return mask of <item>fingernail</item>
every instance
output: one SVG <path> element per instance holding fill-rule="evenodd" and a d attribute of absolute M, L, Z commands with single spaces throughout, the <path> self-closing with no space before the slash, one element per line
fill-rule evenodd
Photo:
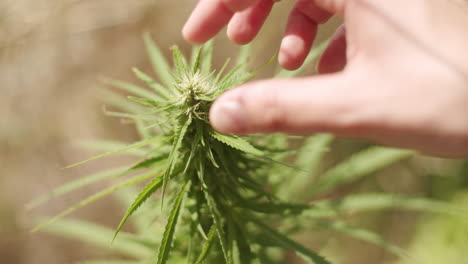
<path fill-rule="evenodd" d="M 296 64 L 297 64 L 296 59 L 301 56 L 302 49 L 304 51 L 304 42 L 298 37 L 294 35 L 291 35 L 284 37 L 280 45 L 280 51 L 278 59 L 280 65 L 288 69 L 292 69 L 297 67 Z"/>
<path fill-rule="evenodd" d="M 245 111 L 242 106 L 238 101 L 232 100 L 227 101 L 215 102 L 212 107 L 210 111 L 210 122 L 214 129 L 220 132 L 225 133 L 244 133 L 246 130 L 246 115 Z"/>

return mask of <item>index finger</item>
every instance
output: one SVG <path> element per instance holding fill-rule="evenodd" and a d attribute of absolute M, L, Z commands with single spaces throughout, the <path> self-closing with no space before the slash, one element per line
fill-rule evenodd
<path fill-rule="evenodd" d="M 190 42 L 197 44 L 203 43 L 215 36 L 224 26 L 226 26 L 236 11 L 242 10 L 256 3 L 259 0 L 200 0 L 183 28 L 183 37 Z"/>

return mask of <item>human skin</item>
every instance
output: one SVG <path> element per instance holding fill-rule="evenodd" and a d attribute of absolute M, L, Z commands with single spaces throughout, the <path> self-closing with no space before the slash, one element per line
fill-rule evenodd
<path fill-rule="evenodd" d="M 288 79 L 270 79 L 251 82 L 226 92 L 213 105 L 210 111 L 210 123 L 219 132 L 241 134 L 283 132 L 294 134 L 309 134 L 319 132 L 328 132 L 344 137 L 364 139 L 386 145 L 412 149 L 429 154 L 447 157 L 468 157 L 468 0 L 297 0 L 290 14 L 279 52 L 279 64 L 287 69 L 296 69 L 302 64 L 312 45 L 318 25 L 324 23 L 334 14 L 343 18 L 345 27 L 340 27 L 319 62 L 318 69 L 322 75 Z M 184 38 L 193 43 L 202 43 L 213 37 L 226 25 L 229 39 L 242 45 L 253 40 L 274 4 L 271 0 L 200 0 L 183 29 Z"/>

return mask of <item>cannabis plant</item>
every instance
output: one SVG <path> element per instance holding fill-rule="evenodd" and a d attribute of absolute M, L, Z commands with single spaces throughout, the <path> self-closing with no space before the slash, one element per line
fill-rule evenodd
<path fill-rule="evenodd" d="M 242 49 L 234 66 L 229 66 L 229 59 L 220 70 L 213 70 L 211 66 L 213 43 L 194 48 L 188 60 L 176 46 L 172 47 L 173 67 L 166 61 L 157 45 L 145 34 L 145 42 L 158 82 L 138 69 L 134 69 L 135 75 L 151 89 L 146 89 L 129 83 L 111 80 L 105 82 L 132 94 L 125 100 L 116 92 L 106 93 L 106 101 L 125 112 L 106 111 L 108 114 L 134 121 L 142 140 L 128 146 L 113 142 L 99 142 L 91 145 L 98 149 L 107 149 L 109 152 L 70 166 L 74 166 L 112 154 L 127 152 L 138 157 L 139 161 L 126 167 L 100 173 L 68 184 L 32 202 L 31 207 L 89 184 L 108 178 L 124 178 L 124 180 L 82 201 L 43 223 L 37 228 L 87 241 L 107 248 L 107 242 L 114 241 L 112 249 L 134 260 L 114 263 L 242 263 L 283 263 L 290 260 L 287 253 L 296 252 L 299 257 L 310 263 L 327 264 L 332 262 L 293 238 L 296 234 L 321 229 L 332 229 L 384 247 L 398 256 L 409 258 L 404 250 L 383 240 L 378 234 L 349 225 L 345 219 L 351 210 L 354 214 L 365 211 L 398 208 L 449 213 L 460 213 L 446 203 L 426 199 L 374 193 L 354 194 L 346 197 L 326 196 L 339 186 L 359 179 L 393 163 L 411 157 L 413 152 L 372 146 L 354 154 L 340 163 L 321 172 L 317 169 L 333 139 L 330 135 L 316 135 L 301 139 L 301 147 L 292 150 L 289 137 L 280 135 L 242 137 L 221 134 L 213 130 L 209 123 L 208 111 L 213 101 L 223 92 L 252 78 L 258 69 L 248 70 L 247 61 L 249 54 L 248 47 Z M 108 228 L 84 221 L 60 219 L 73 211 L 114 192 L 129 207 L 113 234 Z M 130 218 L 136 227 L 135 234 L 121 231 Z M 146 186 L 135 193 L 136 184 L 147 180 Z M 323 43 L 309 58 L 311 62 L 325 45 Z M 113 263 L 110 259 L 86 263 Z M 280 72 L 280 77 L 299 73 Z M 134 194 L 133 201 L 128 203 L 129 194 Z M 128 192 L 116 192 L 127 186 Z"/>

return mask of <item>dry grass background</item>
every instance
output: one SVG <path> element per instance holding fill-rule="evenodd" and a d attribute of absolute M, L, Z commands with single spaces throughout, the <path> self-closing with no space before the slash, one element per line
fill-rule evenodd
<path fill-rule="evenodd" d="M 93 154 L 74 147 L 73 143 L 81 139 L 111 139 L 132 140 L 136 136 L 130 125 L 121 124 L 117 119 L 104 116 L 97 91 L 102 87 L 97 78 L 103 75 L 126 80 L 135 80 L 130 73 L 130 67 L 149 68 L 141 39 L 142 32 L 149 30 L 160 46 L 167 49 L 173 44 L 179 44 L 186 52 L 190 47 L 181 39 L 180 30 L 196 0 L 187 0 L 1 0 L 0 5 L 0 262 L 7 264 L 21 264 L 44 263 L 52 264 L 67 263 L 90 256 L 102 256 L 100 252 L 83 245 L 38 233 L 32 234 L 28 231 L 33 222 L 32 216 L 53 214 L 85 194 L 79 193 L 46 205 L 33 212 L 25 212 L 24 204 L 33 198 L 65 182 L 101 168 L 115 165 L 123 160 L 108 160 L 68 170 L 60 168 Z M 258 60 L 263 62 L 275 52 L 280 35 L 290 2 L 280 4 L 285 8 L 277 8 L 255 45 L 258 52 Z M 123 212 L 109 198 L 74 214 L 97 222 L 115 225 Z M 221 36 L 216 51 L 215 66 L 235 52 L 236 47 Z M 407 175 L 406 168 L 394 168 L 403 171 L 399 177 L 407 182 L 403 184 L 412 191 L 418 191 L 419 184 Z M 322 32 L 322 37 L 328 34 L 338 22 L 334 20 L 329 27 Z M 371 259 L 354 254 L 356 263 Z M 96 191 L 99 186 L 86 188 L 85 193 Z M 382 252 L 376 251 L 374 259 Z"/>

